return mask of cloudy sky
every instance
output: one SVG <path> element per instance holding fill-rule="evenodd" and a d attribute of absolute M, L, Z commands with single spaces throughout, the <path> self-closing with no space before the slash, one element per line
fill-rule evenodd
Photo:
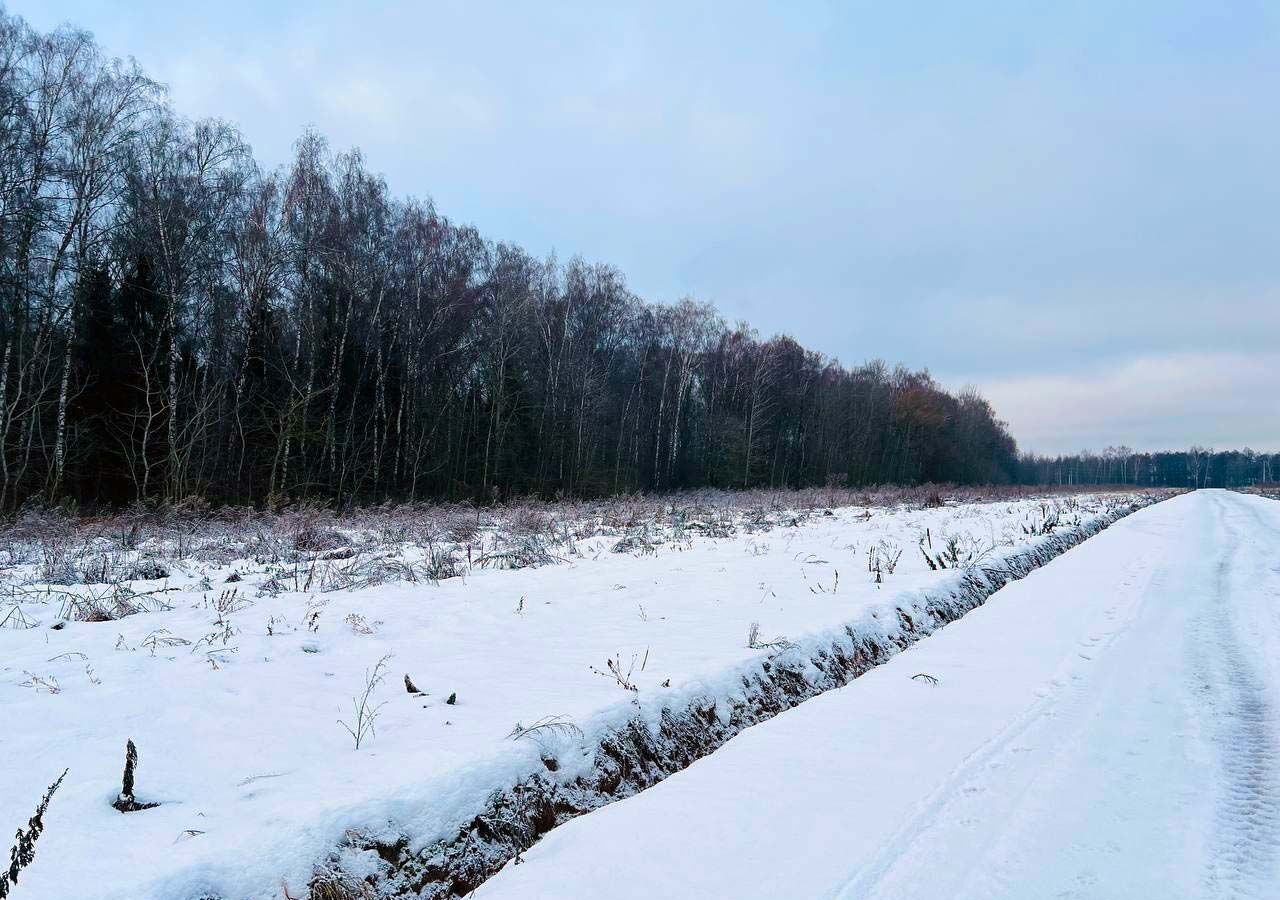
<path fill-rule="evenodd" d="M 929 369 L 948 386 L 978 385 L 1027 449 L 1051 452 L 1124 443 L 1139 449 L 1207 445 L 1280 449 L 1280 4 L 1260 2 L 991 2 L 689 3 L 275 2 L 228 0 L 184 10 L 170 0 L 8 0 L 8 8 L 44 30 L 66 20 L 89 28 L 111 54 L 135 56 L 190 116 L 217 115 L 239 124 L 264 164 L 282 163 L 301 129 L 314 124 L 339 148 L 358 144 L 398 194 L 431 195 L 444 213 L 531 249 L 615 263 L 638 294 L 656 302 L 694 296 L 769 333 L 781 331 L 849 364 L 876 357 Z"/>

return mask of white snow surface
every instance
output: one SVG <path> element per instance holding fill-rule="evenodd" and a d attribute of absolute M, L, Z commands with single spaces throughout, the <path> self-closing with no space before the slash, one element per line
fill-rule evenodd
<path fill-rule="evenodd" d="M 1199 491 L 1141 510 L 995 595 L 983 606 L 843 688 L 830 691 L 747 731 L 654 788 L 560 826 L 476 892 L 478 900 L 677 898 L 957 898 L 1280 898 L 1280 502 L 1219 491 Z M 914 677 L 921 672 L 937 677 L 936 687 Z"/>
<path fill-rule="evenodd" d="M 562 748 L 562 777 L 571 779 L 601 734 L 640 711 L 650 717 L 690 696 L 732 696 L 741 672 L 773 651 L 747 648 L 748 628 L 759 621 L 760 639 L 827 640 L 849 623 L 873 630 L 925 590 L 943 587 L 958 574 L 928 569 L 916 545 L 927 534 L 936 554 L 950 535 L 996 559 L 1040 539 L 1023 533 L 1055 502 L 1030 500 L 917 509 L 840 509 L 797 526 L 719 538 L 672 535 L 651 553 L 612 553 L 615 536 L 579 541 L 564 563 L 516 571 L 474 570 L 460 579 L 318 593 L 261 591 L 269 573 L 247 559 L 222 567 L 191 563 L 147 587 L 178 588 L 165 596 L 173 608 L 109 621 L 56 623 L 57 603 L 23 605 L 31 629 L 0 628 L 0 829 L 24 825 L 46 787 L 68 767 L 16 898 L 276 898 L 303 893 L 313 867 L 349 835 L 406 835 L 417 848 L 449 836 L 479 811 L 488 795 L 542 769 L 536 743 L 508 738 L 514 726 L 556 715 L 584 730 L 579 749 Z M 614 894 L 651 882 L 665 858 L 669 889 L 648 896 L 764 896 L 761 887 L 786 874 L 780 896 L 815 896 L 844 878 L 888 884 L 902 875 L 892 857 L 859 858 L 878 847 L 915 846 L 927 859 L 932 840 L 910 844 L 916 831 L 938 827 L 926 804 L 967 800 L 960 787 L 931 801 L 943 777 L 986 786 L 987 763 L 963 762 L 974 753 L 1019 774 L 1021 737 L 984 751 L 995 725 L 1023 717 L 1022 731 L 1043 727 L 1030 709 L 1080 707 L 1077 680 L 1103 668 L 1090 660 L 1146 608 L 1134 598 L 1192 522 L 1245 514 L 1201 495 L 1144 513 L 1124 534 L 1070 553 L 1051 574 L 1034 576 L 962 629 L 949 628 L 932 656 L 914 653 L 836 698 L 806 704 L 775 727 L 756 729 L 658 789 L 557 830 L 519 867 L 485 890 L 492 896 L 558 896 L 566 859 L 582 896 L 597 896 L 606 871 L 634 868 L 635 882 L 608 878 Z M 382 705 L 376 731 L 357 751 L 342 726 L 370 668 L 389 653 L 388 678 L 373 696 Z M 161 805 L 125 815 L 113 809 L 128 739 L 139 747 L 136 799 Z M 1209 744 L 1151 735 L 1182 773 L 1184 749 L 1211 776 Z M 1085 495 L 1063 517 L 1082 522 L 1132 497 Z M 868 552 L 903 552 L 894 572 L 877 585 L 868 571 Z M 1206 565 L 1221 531 L 1195 525 L 1204 544 L 1188 554 L 1186 565 Z M 977 800 L 944 821 L 959 839 L 973 834 L 962 823 L 986 814 Z M 640 690 L 634 695 L 596 672 L 617 658 Z M 1141 706 L 1163 725 L 1209 728 L 1210 721 L 1174 719 L 1176 708 Z M 886 814 L 897 814 L 898 845 L 874 844 Z M 902 677 L 912 667 L 936 671 L 943 683 L 933 689 Z M 232 587 L 240 600 L 222 616 L 212 607 Z M 1099 786 L 1121 770 L 1083 771 Z M 838 861 L 835 881 L 814 860 Z M 1272 534 L 1239 528 L 1242 542 Z M 405 692 L 405 672 L 426 695 Z M 1122 771 L 1153 762 L 1137 755 Z M 1241 644 L 1240 666 L 1254 656 Z M 223 584 L 232 569 L 244 580 Z"/>

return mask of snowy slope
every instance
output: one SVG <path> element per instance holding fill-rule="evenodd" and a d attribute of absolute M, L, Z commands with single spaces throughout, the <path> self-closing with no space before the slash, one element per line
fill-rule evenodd
<path fill-rule="evenodd" d="M 554 716 L 583 728 L 582 746 L 635 714 L 637 695 L 651 711 L 694 695 L 732 694 L 742 667 L 776 651 L 746 646 L 753 622 L 763 643 L 823 634 L 860 620 L 877 629 L 876 615 L 959 576 L 927 567 L 916 542 L 939 549 L 950 536 L 993 560 L 1043 539 L 1025 534 L 1024 525 L 1044 521 L 1044 503 L 1021 501 L 934 509 L 845 509 L 795 528 L 666 542 L 652 552 L 614 553 L 615 538 L 584 540 L 565 564 L 518 571 L 473 570 L 466 578 L 323 593 L 265 589 L 276 576 L 245 561 L 219 569 L 197 568 L 165 581 L 173 609 L 104 622 L 71 622 L 54 629 L 53 605 L 24 607 L 35 628 L 0 630 L 0 703 L 7 723 L 0 749 L 15 764 L 0 768 L 0 823 L 24 823 L 42 790 L 66 766 L 71 770 L 49 813 L 34 865 L 22 877 L 25 896 L 90 897 L 280 897 L 283 883 L 301 894 L 316 864 L 346 838 L 408 837 L 418 847 L 443 838 L 474 816 L 491 792 L 542 768 L 539 742 L 509 739 L 512 729 Z M 381 709 L 376 731 L 357 749 L 342 726 L 368 671 L 389 653 L 389 677 L 372 696 Z M 126 739 L 139 747 L 138 800 L 160 802 L 155 809 L 122 815 L 108 806 L 118 792 Z M 1084 497 L 1069 517 L 1087 521 L 1132 498 Z M 903 553 L 877 584 L 867 558 Z M 606 673 L 611 658 L 640 692 L 633 695 Z M 410 696 L 402 686 L 405 673 L 426 695 Z M 234 586 L 223 583 L 229 570 L 243 576 Z"/>
<path fill-rule="evenodd" d="M 1280 502 L 1203 490 L 1141 511 L 992 597 L 986 605 L 844 688 L 827 693 L 736 737 L 720 750 L 650 790 L 559 827 L 475 894 L 486 900 L 554 898 L 933 898 L 1275 898 L 1280 889 Z M 913 675 L 935 675 L 936 687 Z"/>

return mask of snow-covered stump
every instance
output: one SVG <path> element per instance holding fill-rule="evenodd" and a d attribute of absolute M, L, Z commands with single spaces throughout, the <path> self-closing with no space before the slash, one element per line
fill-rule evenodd
<path fill-rule="evenodd" d="M 635 713 L 624 721 L 584 729 L 595 738 L 585 750 L 585 761 L 565 761 L 551 751 L 542 753 L 542 769 L 494 791 L 473 818 L 450 837 L 418 848 L 408 835 L 389 841 L 352 841 L 319 867 L 309 889 L 313 900 L 367 897 L 372 884 L 378 896 L 445 898 L 468 894 L 560 823 L 638 793 L 714 751 L 743 730 L 826 691 L 842 687 L 934 631 L 979 606 L 1003 586 L 1021 578 L 1124 517 L 1163 498 L 1147 498 L 1112 510 L 1078 526 L 1044 536 L 998 560 L 959 569 L 942 584 L 902 596 L 889 621 L 852 624 L 786 647 L 766 658 L 747 662 L 717 687 L 686 692 L 679 704 L 666 697 L 635 701 Z"/>

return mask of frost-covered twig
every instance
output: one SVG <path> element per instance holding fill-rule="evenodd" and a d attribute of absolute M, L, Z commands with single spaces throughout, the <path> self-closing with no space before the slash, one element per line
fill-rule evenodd
<path fill-rule="evenodd" d="M 529 726 L 525 727 L 518 722 L 512 731 L 506 737 L 513 740 L 530 739 L 540 743 L 543 738 L 580 739 L 584 736 L 581 729 L 562 715 L 554 715 L 542 717 Z"/>
<path fill-rule="evenodd" d="M 39 676 L 25 670 L 24 673 L 27 677 L 27 681 L 21 682 L 19 686 L 29 687 L 40 693 L 59 694 L 61 689 L 55 676 L 51 675 L 45 676 Z"/>
<path fill-rule="evenodd" d="M 125 765 L 122 778 L 122 789 L 116 800 L 112 803 L 113 807 L 123 813 L 138 811 L 153 808 L 160 804 L 154 802 L 146 803 L 138 802 L 134 796 L 135 780 L 135 775 L 138 758 L 136 746 L 132 740 L 127 740 Z"/>
<path fill-rule="evenodd" d="M 591 671 L 598 675 L 606 677 L 612 677 L 619 686 L 625 690 L 638 693 L 639 688 L 630 680 L 638 657 L 633 654 L 628 671 L 623 675 L 620 664 L 620 654 L 615 658 L 607 658 L 607 672 L 591 667 Z M 647 664 L 647 650 L 645 658 Z"/>
<path fill-rule="evenodd" d="M 762 649 L 786 650 L 791 649 L 796 646 L 784 636 L 779 636 L 771 641 L 760 641 L 760 626 L 758 622 L 752 622 L 749 628 L 747 645 L 749 649 L 757 650 Z"/>
<path fill-rule="evenodd" d="M 371 670 L 366 670 L 365 685 L 361 693 L 352 698 L 353 712 L 350 722 L 339 719 L 338 722 L 353 738 L 355 749 L 359 750 L 361 745 L 368 736 L 376 736 L 376 722 L 385 703 L 373 703 L 371 697 L 385 678 L 385 672 L 391 653 L 383 656 Z"/>
<path fill-rule="evenodd" d="M 64 779 L 68 770 L 64 771 L 45 793 L 33 816 L 29 819 L 26 831 L 17 828 L 15 843 L 10 852 L 10 863 L 7 870 L 0 870 L 0 898 L 7 898 L 13 886 L 17 884 L 19 873 L 33 861 L 35 843 L 40 836 L 44 827 L 43 816 L 47 810 L 52 797 Z"/>

